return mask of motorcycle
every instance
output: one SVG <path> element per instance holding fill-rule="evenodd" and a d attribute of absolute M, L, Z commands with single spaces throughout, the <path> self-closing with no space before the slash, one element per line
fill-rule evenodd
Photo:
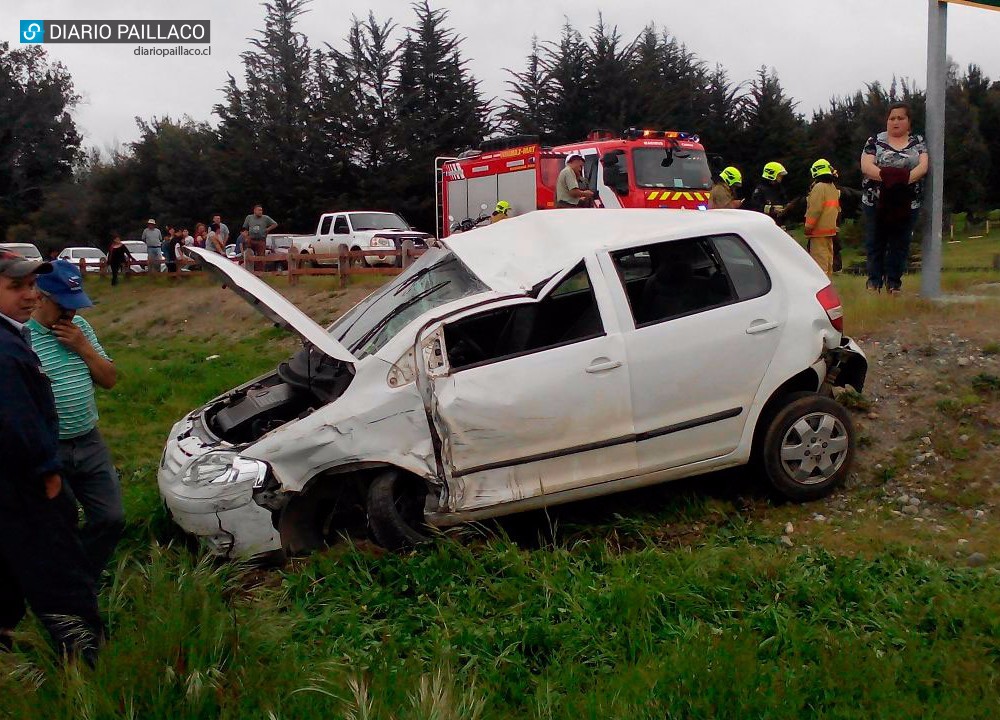
<path fill-rule="evenodd" d="M 460 221 L 455 222 L 453 216 L 449 216 L 449 222 L 451 222 L 450 231 L 452 234 L 462 232 L 466 232 L 474 229 L 490 221 L 492 216 L 485 211 L 488 209 L 486 204 L 480 205 L 481 213 L 477 218 L 468 217 Z"/>

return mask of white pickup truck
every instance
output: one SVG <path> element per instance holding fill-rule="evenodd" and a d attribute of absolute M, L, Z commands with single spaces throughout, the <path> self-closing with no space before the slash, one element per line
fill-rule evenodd
<path fill-rule="evenodd" d="M 338 253 L 340 244 L 346 244 L 350 251 L 382 250 L 393 251 L 400 249 L 404 240 L 412 240 L 415 248 L 424 249 L 433 235 L 412 229 L 399 215 L 390 212 L 370 211 L 347 211 L 334 213 L 325 213 L 320 218 L 315 235 L 306 242 L 296 238 L 295 245 L 303 253 L 325 255 Z M 385 264 L 401 266 L 401 258 L 393 255 L 380 256 L 366 256 L 363 261 L 367 265 Z M 324 263 L 336 264 L 336 260 L 325 260 Z"/>

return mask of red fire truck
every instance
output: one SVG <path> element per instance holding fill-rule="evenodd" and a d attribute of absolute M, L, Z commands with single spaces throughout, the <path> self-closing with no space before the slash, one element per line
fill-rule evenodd
<path fill-rule="evenodd" d="M 595 207 L 616 208 L 669 208 L 702 209 L 707 207 L 712 178 L 706 153 L 697 136 L 681 132 L 630 128 L 620 135 L 604 130 L 592 131 L 585 141 L 546 148 L 524 136 L 487 141 L 480 150 L 467 152 L 456 158 L 438 158 L 436 162 L 437 182 L 438 238 L 450 234 L 453 223 L 487 214 L 502 199 L 511 204 L 511 215 L 519 215 L 533 210 L 554 208 L 556 179 L 570 153 L 581 154 L 584 159 L 584 176 L 596 196 Z"/>

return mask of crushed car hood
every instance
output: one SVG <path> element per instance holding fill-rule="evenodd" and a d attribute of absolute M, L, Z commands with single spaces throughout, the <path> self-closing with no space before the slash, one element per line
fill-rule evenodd
<path fill-rule="evenodd" d="M 338 341 L 294 304 L 259 278 L 225 257 L 202 248 L 188 247 L 185 252 L 194 256 L 227 287 L 245 300 L 253 307 L 274 323 L 297 334 L 321 352 L 335 359 L 354 364 L 358 360 Z"/>

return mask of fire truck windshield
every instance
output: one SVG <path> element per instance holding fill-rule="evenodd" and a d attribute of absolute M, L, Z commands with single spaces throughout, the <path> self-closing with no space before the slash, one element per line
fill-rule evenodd
<path fill-rule="evenodd" d="M 667 156 L 663 148 L 637 148 L 632 151 L 636 187 L 667 188 L 710 189 L 712 185 L 711 180 L 711 172 L 704 151 L 700 150 L 676 150 L 673 155 L 673 162 L 667 167 L 663 163 Z"/>

